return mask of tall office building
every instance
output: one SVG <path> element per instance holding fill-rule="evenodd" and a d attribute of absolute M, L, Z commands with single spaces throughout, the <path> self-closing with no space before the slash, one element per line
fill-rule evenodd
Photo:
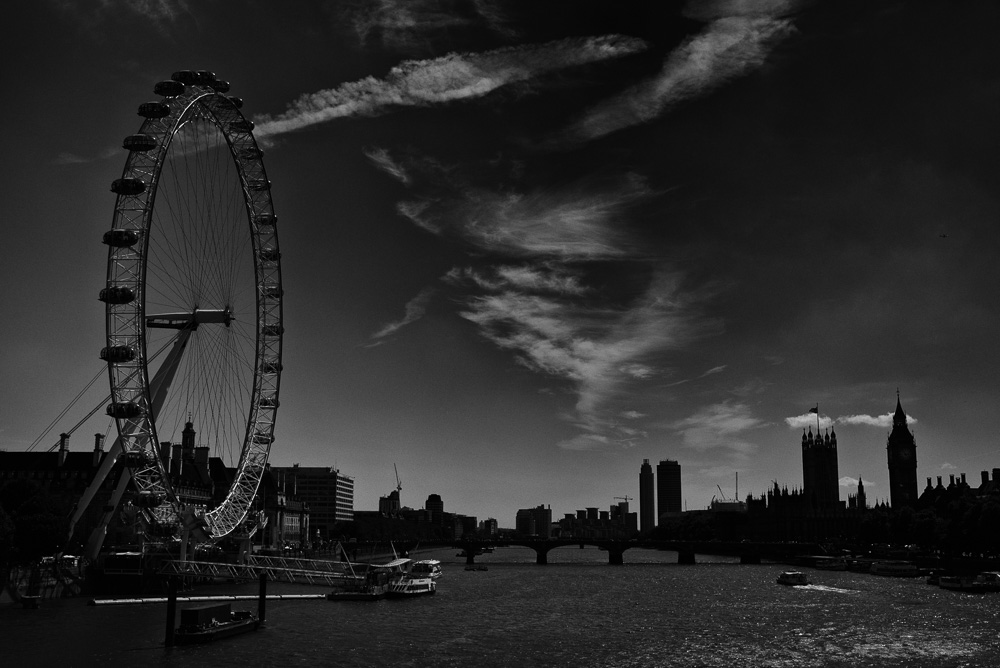
<path fill-rule="evenodd" d="M 656 525 L 656 519 L 654 493 L 654 478 L 653 471 L 648 459 L 644 459 L 640 469 L 639 480 L 640 529 L 644 533 L 653 529 Z"/>
<path fill-rule="evenodd" d="M 808 433 L 804 432 L 801 440 L 803 469 L 803 492 L 808 502 L 813 509 L 831 508 L 840 505 L 839 490 L 839 473 L 836 432 L 832 430 L 823 436 L 818 433 L 814 437 L 810 426 Z"/>
<path fill-rule="evenodd" d="M 912 506 L 918 499 L 916 449 L 915 438 L 907 426 L 907 418 L 901 406 L 897 391 L 897 405 L 893 418 L 893 426 L 887 441 L 887 450 L 891 507 L 895 509 L 906 506 Z"/>
<path fill-rule="evenodd" d="M 427 513 L 429 522 L 434 525 L 438 525 L 442 524 L 444 516 L 444 505 L 441 496 L 437 494 L 430 494 L 425 503 L 425 509 Z"/>
<path fill-rule="evenodd" d="M 681 466 L 676 460 L 661 460 L 657 466 L 657 496 L 659 517 L 666 513 L 678 513 L 682 511 L 681 477 Z"/>
<path fill-rule="evenodd" d="M 515 523 L 515 531 L 522 536 L 526 536 L 544 538 L 550 538 L 552 535 L 552 520 L 551 507 L 546 508 L 543 504 L 536 507 L 528 509 L 519 509 L 516 514 Z"/>
<path fill-rule="evenodd" d="M 287 490 L 309 505 L 311 530 L 325 540 L 334 537 L 334 526 L 336 522 L 354 520 L 354 479 L 343 474 L 338 469 L 327 467 L 302 467 L 296 464 L 290 467 L 271 467 L 272 472 L 284 474 Z"/>

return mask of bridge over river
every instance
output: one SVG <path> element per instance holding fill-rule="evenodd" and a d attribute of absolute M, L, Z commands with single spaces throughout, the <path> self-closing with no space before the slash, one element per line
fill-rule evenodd
<path fill-rule="evenodd" d="M 678 563 L 694 564 L 696 554 L 730 556 L 739 557 L 741 562 L 749 564 L 760 563 L 762 558 L 784 560 L 803 555 L 816 555 L 825 554 L 825 550 L 817 543 L 806 543 L 735 541 L 709 541 L 566 538 L 553 539 L 533 538 L 513 538 L 493 541 L 471 540 L 441 541 L 424 541 L 407 547 L 450 546 L 464 551 L 467 564 L 474 564 L 476 556 L 483 554 L 488 548 L 511 546 L 521 546 L 533 549 L 536 553 L 536 563 L 540 565 L 548 564 L 548 553 L 555 548 L 570 546 L 596 546 L 608 553 L 608 564 L 615 565 L 624 564 L 624 552 L 634 548 L 678 552 Z"/>

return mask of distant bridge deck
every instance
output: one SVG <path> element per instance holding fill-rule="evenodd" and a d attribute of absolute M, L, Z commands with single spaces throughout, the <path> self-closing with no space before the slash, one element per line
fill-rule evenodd
<path fill-rule="evenodd" d="M 596 546 L 608 552 L 609 564 L 624 564 L 624 552 L 633 548 L 678 552 L 678 563 L 694 563 L 694 554 L 719 555 L 739 557 L 742 563 L 760 563 L 761 558 L 781 559 L 810 554 L 824 554 L 825 550 L 818 543 L 797 543 L 738 541 L 707 541 L 573 538 L 512 538 L 507 540 L 487 541 L 466 540 L 422 542 L 422 546 L 434 545 L 449 546 L 466 551 L 466 564 L 473 564 L 476 556 L 482 554 L 484 548 L 509 546 L 513 545 L 531 548 L 536 551 L 536 563 L 543 565 L 548 563 L 548 552 L 556 548 L 570 546 Z"/>

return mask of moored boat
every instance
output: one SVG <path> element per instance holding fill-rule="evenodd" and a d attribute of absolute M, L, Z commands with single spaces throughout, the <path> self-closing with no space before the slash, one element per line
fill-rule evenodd
<path fill-rule="evenodd" d="M 387 592 L 387 596 L 391 598 L 406 598 L 427 595 L 432 595 L 436 593 L 436 584 L 433 578 L 429 577 L 422 577 L 402 576 L 390 582 Z"/>
<path fill-rule="evenodd" d="M 229 603 L 205 605 L 181 610 L 181 624 L 175 631 L 173 639 L 176 644 L 194 644 L 208 642 L 256 630 L 259 626 L 259 619 L 249 611 L 232 611 Z"/>
<path fill-rule="evenodd" d="M 781 573 L 777 578 L 777 583 L 780 584 L 794 586 L 808 585 L 809 583 L 808 579 L 805 573 L 798 571 L 787 571 Z"/>
<path fill-rule="evenodd" d="M 396 580 L 407 576 L 407 569 L 412 560 L 404 558 L 398 558 L 384 564 L 357 565 L 357 569 L 349 563 L 350 569 L 353 577 L 349 579 L 340 587 L 328 593 L 326 599 L 333 601 L 374 601 L 385 597 L 392 582 Z"/>
<path fill-rule="evenodd" d="M 976 582 L 982 585 L 985 591 L 990 592 L 1000 592 L 1000 572 L 991 571 L 980 573 L 976 578 Z"/>
<path fill-rule="evenodd" d="M 870 571 L 872 574 L 895 577 L 918 577 L 920 574 L 920 570 L 913 562 L 905 561 L 877 561 L 872 564 Z"/>
<path fill-rule="evenodd" d="M 957 575 L 941 575 L 939 578 L 939 586 L 943 589 L 968 593 L 985 593 L 987 590 L 986 585 L 975 576 Z"/>
<path fill-rule="evenodd" d="M 411 575 L 425 576 L 434 579 L 439 578 L 443 573 L 440 561 L 431 559 L 423 560 L 414 561 L 410 567 L 409 571 Z"/>
<path fill-rule="evenodd" d="M 389 575 L 383 571 L 375 570 L 369 570 L 363 579 L 347 584 L 344 588 L 332 591 L 327 594 L 327 599 L 333 601 L 374 601 L 385 597 L 389 587 Z"/>

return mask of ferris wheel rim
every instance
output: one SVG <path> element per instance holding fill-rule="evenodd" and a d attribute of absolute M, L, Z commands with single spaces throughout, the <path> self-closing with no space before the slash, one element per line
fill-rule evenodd
<path fill-rule="evenodd" d="M 99 297 L 106 302 L 107 344 L 100 355 L 107 361 L 112 399 L 107 411 L 117 424 L 122 449 L 141 498 L 166 500 L 165 506 L 147 508 L 150 518 L 161 524 L 181 524 L 188 529 L 206 528 L 212 539 L 228 535 L 244 520 L 257 493 L 273 440 L 281 371 L 283 285 L 273 203 L 260 149 L 253 135 L 253 125 L 240 111 L 241 100 L 224 95 L 229 85 L 206 72 L 182 71 L 153 88 L 163 101 L 140 104 L 138 113 L 145 118 L 137 134 L 126 137 L 123 145 L 129 152 L 121 178 L 111 184 L 117 195 L 112 229 L 104 236 L 109 249 L 107 285 Z M 223 137 L 236 170 L 246 213 L 253 266 L 256 319 L 252 384 L 236 475 L 223 501 L 200 518 L 193 518 L 178 498 L 159 453 L 147 347 L 147 277 L 155 202 L 164 166 L 178 132 L 197 115 L 198 119 L 210 121 Z M 187 324 L 171 325 L 179 330 L 178 338 L 208 320 L 230 324 L 231 309 L 194 309 Z M 180 320 L 184 314 L 166 314 Z"/>

